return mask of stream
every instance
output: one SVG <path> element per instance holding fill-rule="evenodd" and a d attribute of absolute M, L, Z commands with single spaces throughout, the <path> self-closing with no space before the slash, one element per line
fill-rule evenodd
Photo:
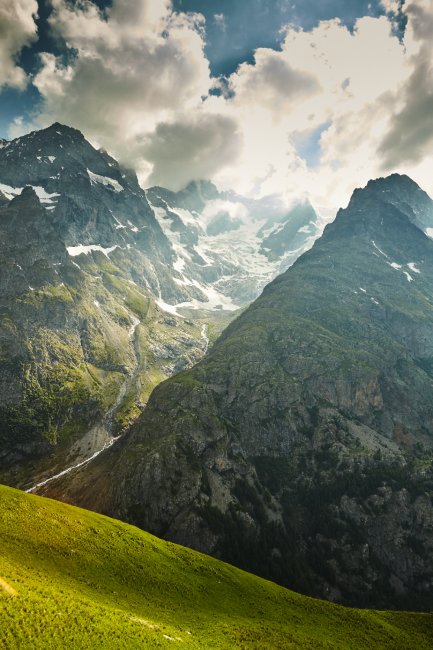
<path fill-rule="evenodd" d="M 203 324 L 201 334 L 202 338 L 205 340 L 206 344 L 204 355 L 205 356 L 208 350 L 210 341 L 208 337 L 206 336 L 207 332 L 208 325 L 207 324 Z"/>
<path fill-rule="evenodd" d="M 129 338 L 134 351 L 135 363 L 133 367 L 125 380 L 113 405 L 106 414 L 101 421 L 94 425 L 83 437 L 83 438 L 72 446 L 69 454 L 76 452 L 87 442 L 91 447 L 99 446 L 104 441 L 102 447 L 96 451 L 89 457 L 53 476 L 37 484 L 26 491 L 28 493 L 84 465 L 92 460 L 113 444 L 121 436 L 115 437 L 110 437 L 112 429 L 114 425 L 114 415 L 117 408 L 123 399 L 129 387 L 136 375 L 139 367 L 140 359 L 138 340 L 133 338 L 140 321 L 128 311 L 132 324 L 129 333 Z"/>

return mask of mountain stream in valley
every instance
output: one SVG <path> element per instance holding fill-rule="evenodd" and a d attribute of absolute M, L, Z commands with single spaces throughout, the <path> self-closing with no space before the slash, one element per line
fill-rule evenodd
<path fill-rule="evenodd" d="M 208 337 L 207 336 L 207 328 L 208 328 L 207 324 L 203 324 L 201 334 L 202 338 L 205 340 L 206 344 L 204 355 L 205 356 L 208 350 L 210 341 Z"/>
<path fill-rule="evenodd" d="M 116 437 L 111 437 L 111 432 L 114 425 L 114 417 L 116 410 L 125 396 L 138 371 L 140 362 L 140 352 L 137 338 L 133 338 L 140 321 L 128 311 L 128 314 L 132 324 L 129 331 L 129 337 L 133 348 L 135 360 L 134 365 L 128 374 L 113 405 L 100 422 L 96 424 L 78 441 L 71 447 L 69 455 L 88 456 L 79 462 L 57 474 L 35 485 L 26 491 L 29 493 L 38 488 L 84 465 L 92 460 L 105 450 L 109 448 L 120 436 Z M 85 453 L 82 449 L 86 449 Z"/>

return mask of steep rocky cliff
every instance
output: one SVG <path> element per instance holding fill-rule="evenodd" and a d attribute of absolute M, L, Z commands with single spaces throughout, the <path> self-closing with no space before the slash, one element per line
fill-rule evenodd
<path fill-rule="evenodd" d="M 323 236 L 290 269 L 267 286 L 260 297 L 227 327 L 203 361 L 159 385 L 130 433 L 86 467 L 39 490 L 39 492 L 120 518 L 171 540 L 214 555 L 305 593 L 363 606 L 432 609 L 433 568 L 433 242 L 423 231 L 433 227 L 431 199 L 409 178 L 395 175 L 355 191 L 349 204 L 325 230 Z"/>

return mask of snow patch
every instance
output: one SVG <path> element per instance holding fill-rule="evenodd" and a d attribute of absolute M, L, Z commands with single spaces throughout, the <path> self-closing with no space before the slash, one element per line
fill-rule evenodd
<path fill-rule="evenodd" d="M 53 203 L 52 198 L 53 197 L 61 196 L 57 193 L 50 194 L 45 191 L 43 187 L 39 186 L 31 186 L 34 190 L 42 203 Z M 22 187 L 13 187 L 0 183 L 0 189 L 6 197 L 10 200 L 17 196 L 21 194 L 24 188 Z"/>
<path fill-rule="evenodd" d="M 52 198 L 53 197 L 61 196 L 60 195 L 59 193 L 54 193 L 50 194 L 45 191 L 42 187 L 38 186 L 32 186 L 36 193 L 42 203 L 53 203 Z"/>
<path fill-rule="evenodd" d="M 364 292 L 365 294 L 366 292 L 366 290 L 361 287 L 360 286 L 360 290 Z"/>
<path fill-rule="evenodd" d="M 180 305 L 173 306 L 169 305 L 162 300 L 157 300 L 156 303 L 162 310 L 172 314 L 179 317 L 184 318 L 177 312 L 176 308 Z"/>
<path fill-rule="evenodd" d="M 213 260 L 210 259 L 203 251 L 208 249 L 206 247 L 206 249 L 201 245 L 194 245 L 193 247 L 195 251 L 199 254 L 206 263 L 207 266 L 211 266 L 213 264 Z"/>
<path fill-rule="evenodd" d="M 381 250 L 375 243 L 372 239 L 372 242 L 375 248 L 383 255 L 388 258 L 388 256 L 384 253 Z"/>
<path fill-rule="evenodd" d="M 71 257 L 79 255 L 83 253 L 87 255 L 89 253 L 95 250 L 102 251 L 108 258 L 108 254 L 120 246 L 116 245 L 109 248 L 104 248 L 99 245 L 91 245 L 85 246 L 79 245 L 74 247 L 67 247 L 67 251 Z"/>
<path fill-rule="evenodd" d="M 173 263 L 173 267 L 176 271 L 181 272 L 185 265 L 185 260 L 179 257 L 178 257 L 176 261 L 176 262 Z"/>
<path fill-rule="evenodd" d="M 98 307 L 100 306 L 98 301 L 96 300 L 94 300 L 94 305 L 95 303 L 96 307 L 100 308 Z"/>
<path fill-rule="evenodd" d="M 96 174 L 87 169 L 87 172 L 89 176 L 90 180 L 92 184 L 98 183 L 106 186 L 110 186 L 116 193 L 123 191 L 124 188 L 114 179 Z"/>
<path fill-rule="evenodd" d="M 402 272 L 406 275 L 409 282 L 412 281 L 413 281 L 413 279 L 408 272 L 404 271 Z"/>
<path fill-rule="evenodd" d="M 393 268 L 398 270 L 398 269 L 402 268 L 402 265 L 399 265 L 395 263 L 389 263 L 392 268 L 393 266 Z"/>
<path fill-rule="evenodd" d="M 194 284 L 183 275 L 183 280 L 181 280 L 177 278 L 173 278 L 174 281 L 180 286 L 186 286 Z"/>
<path fill-rule="evenodd" d="M 408 263 L 407 265 L 410 269 L 412 271 L 416 273 L 421 273 L 419 269 L 415 268 L 415 263 Z"/>

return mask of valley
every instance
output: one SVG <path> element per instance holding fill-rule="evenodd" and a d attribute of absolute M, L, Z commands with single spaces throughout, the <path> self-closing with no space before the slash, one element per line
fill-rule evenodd
<path fill-rule="evenodd" d="M 76 130 L 57 124 L 0 147 L 0 287 L 0 419 L 0 483 L 111 517 L 175 543 L 213 557 L 299 593 L 353 607 L 431 611 L 433 604 L 433 408 L 433 290 L 433 201 L 409 177 L 396 174 L 372 181 L 354 192 L 348 206 L 335 217 L 301 200 L 285 206 L 274 197 L 254 201 L 200 180 L 175 193 L 157 186 L 142 191 L 135 175 L 102 150 L 97 151 Z"/>
<path fill-rule="evenodd" d="M 166 210 L 176 217 L 176 227 L 162 208 L 152 208 L 147 196 L 160 205 L 154 191 L 143 192 L 133 171 L 123 168 L 104 151 L 96 151 L 78 131 L 56 123 L 48 129 L 0 145 L 0 185 L 3 214 L 2 225 L 1 320 L 0 417 L 2 425 L 0 452 L 0 480 L 26 489 L 94 456 L 125 431 L 140 413 L 158 382 L 198 361 L 225 326 L 279 268 L 257 252 L 235 251 L 205 236 L 206 246 L 213 249 L 205 261 L 193 247 L 204 235 L 201 211 L 217 211 L 222 206 L 241 211 L 251 238 L 266 218 L 269 208 L 247 200 L 248 209 L 238 201 L 243 197 L 222 197 L 211 183 L 192 183 L 183 193 L 164 195 Z M 261 272 L 251 279 L 243 266 L 253 254 L 261 260 Z M 270 206 L 274 221 L 288 219 L 281 203 Z M 238 287 L 234 292 L 219 283 L 224 278 Z M 307 248 L 316 234 L 301 235 Z M 317 219 L 313 209 L 308 207 L 308 218 Z"/>
<path fill-rule="evenodd" d="M 414 221 L 430 228 L 433 202 L 408 178 L 395 175 L 356 191 L 347 209 L 341 210 L 314 246 L 264 289 L 262 295 L 225 329 L 208 354 L 193 367 L 171 377 L 156 388 L 137 422 L 120 441 L 65 481 L 57 480 L 37 493 L 85 507 L 128 522 L 175 542 L 217 557 L 307 595 L 368 607 L 430 610 L 433 538 L 432 409 L 433 385 L 429 366 L 432 355 L 432 293 L 433 243 Z"/>
<path fill-rule="evenodd" d="M 0 650 L 130 650 L 181 647 L 203 650 L 431 650 L 433 644 L 433 0 L 289 3 L 284 0 L 0 0 Z"/>

